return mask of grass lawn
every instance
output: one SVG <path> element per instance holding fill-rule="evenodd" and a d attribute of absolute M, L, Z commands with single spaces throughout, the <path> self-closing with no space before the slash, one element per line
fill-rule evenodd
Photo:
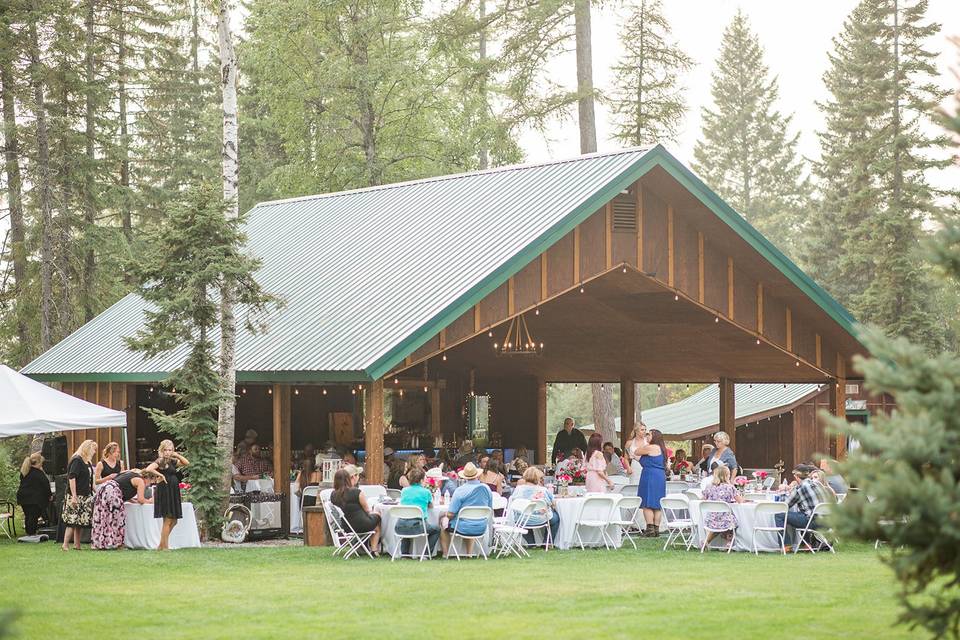
<path fill-rule="evenodd" d="M 838 554 L 783 556 L 660 551 L 654 541 L 642 541 L 640 550 L 535 553 L 529 560 L 397 562 L 331 558 L 329 547 L 209 548 L 162 553 L 145 551 L 62 552 L 57 544 L 33 545 L 0 544 L 0 609 L 13 608 L 21 612 L 11 637 L 27 639 L 118 637 L 185 638 L 487 638 L 718 638 L 917 638 L 923 635 L 893 625 L 897 612 L 894 581 L 869 545 L 844 545 Z"/>

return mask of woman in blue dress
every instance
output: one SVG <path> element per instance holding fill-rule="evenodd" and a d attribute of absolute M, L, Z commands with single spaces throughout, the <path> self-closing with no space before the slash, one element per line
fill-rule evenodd
<path fill-rule="evenodd" d="M 634 448 L 634 455 L 639 457 L 639 462 L 643 469 L 638 486 L 638 495 L 642 500 L 643 511 L 647 525 L 643 536 L 648 537 L 657 537 L 662 514 L 660 501 L 666 494 L 665 459 L 666 446 L 661 432 L 655 428 L 647 432 L 646 438 L 636 441 Z"/>

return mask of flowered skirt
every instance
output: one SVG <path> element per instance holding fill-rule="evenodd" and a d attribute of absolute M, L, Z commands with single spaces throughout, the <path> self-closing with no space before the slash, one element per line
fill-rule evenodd
<path fill-rule="evenodd" d="M 61 515 L 61 519 L 65 526 L 73 527 L 86 528 L 91 526 L 93 506 L 93 496 L 78 496 L 75 504 L 68 494 L 64 499 Z"/>
<path fill-rule="evenodd" d="M 91 543 L 94 549 L 115 549 L 123 546 L 125 535 L 125 517 L 123 496 L 119 486 L 114 480 L 109 480 L 101 486 L 95 497 L 93 505 Z"/>

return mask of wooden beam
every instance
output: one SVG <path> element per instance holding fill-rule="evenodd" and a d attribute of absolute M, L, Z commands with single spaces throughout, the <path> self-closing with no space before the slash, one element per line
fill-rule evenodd
<path fill-rule="evenodd" d="M 818 332 L 815 336 L 815 361 L 818 368 L 822 368 L 822 344 L 821 337 Z"/>
<path fill-rule="evenodd" d="M 621 447 L 625 446 L 626 442 L 630 437 L 635 420 L 635 408 L 636 404 L 635 385 L 633 379 L 626 377 L 622 377 L 620 381 L 620 391 Z"/>
<path fill-rule="evenodd" d="M 642 272 L 643 270 L 643 191 L 642 186 L 638 184 L 636 190 L 636 202 L 637 226 L 637 269 Z"/>
<path fill-rule="evenodd" d="M 834 416 L 840 418 L 845 418 L 846 390 L 846 382 L 845 378 L 839 377 L 831 382 L 829 395 L 830 413 Z M 841 460 L 845 458 L 846 454 L 846 437 L 842 434 L 835 435 L 834 453 L 836 459 Z"/>
<path fill-rule="evenodd" d="M 667 221 L 668 243 L 667 247 L 668 257 L 668 286 L 675 287 L 675 253 L 674 230 L 674 213 L 672 205 L 667 205 Z"/>
<path fill-rule="evenodd" d="M 791 310 L 788 306 L 786 309 L 786 347 L 787 351 L 791 352 L 793 351 L 792 328 L 792 314 Z"/>
<path fill-rule="evenodd" d="M 720 400 L 719 413 L 719 430 L 725 432 L 730 438 L 730 448 L 736 451 L 735 446 L 736 433 L 735 422 L 735 389 L 734 382 L 727 378 L 720 378 L 719 383 Z M 736 470 L 730 470 L 735 473 Z"/>
<path fill-rule="evenodd" d="M 479 305 L 474 305 L 473 312 L 474 310 L 474 332 L 477 333 L 480 331 L 481 327 L 480 316 Z"/>
<path fill-rule="evenodd" d="M 273 448 L 274 492 L 286 494 L 289 490 L 289 483 L 291 467 L 291 385 L 274 384 L 272 398 Z M 283 533 L 289 533 L 290 525 L 289 500 L 282 500 L 280 505 L 281 511 L 281 526 Z"/>
<path fill-rule="evenodd" d="M 704 304 L 705 298 L 705 293 L 704 276 L 705 272 L 704 261 L 704 237 L 702 232 L 698 232 L 698 301 L 700 304 Z"/>
<path fill-rule="evenodd" d="M 763 306 L 764 308 L 763 295 L 763 284 L 758 282 L 757 287 L 757 332 L 762 335 L 764 331 L 764 313 Z"/>
<path fill-rule="evenodd" d="M 580 226 L 578 225 L 574 230 L 574 241 L 573 264 L 573 281 L 575 285 L 581 281 L 580 273 Z"/>
<path fill-rule="evenodd" d="M 605 206 L 605 261 L 606 269 L 610 269 L 612 265 L 612 201 Z"/>
<path fill-rule="evenodd" d="M 728 257 L 727 262 L 727 304 L 728 308 L 727 315 L 731 320 L 735 320 L 734 289 L 734 265 L 732 257 Z"/>
<path fill-rule="evenodd" d="M 364 413 L 363 417 L 366 457 L 364 466 L 367 484 L 382 484 L 385 480 L 383 476 L 384 452 L 384 384 L 381 378 L 364 387 Z"/>
<path fill-rule="evenodd" d="M 439 346 L 440 350 L 446 349 L 446 327 L 439 332 Z M 512 283 L 512 277 L 511 280 Z"/>
<path fill-rule="evenodd" d="M 508 316 L 513 316 L 515 312 L 515 283 L 514 278 L 515 277 L 511 276 L 508 281 Z"/>
<path fill-rule="evenodd" d="M 547 442 L 547 395 L 546 382 L 542 379 L 537 380 L 537 448 L 534 458 L 536 464 L 545 464 L 547 460 L 546 452 Z"/>
<path fill-rule="evenodd" d="M 544 301 L 548 296 L 548 286 L 547 273 L 548 264 L 547 252 L 543 252 L 540 257 L 540 302 Z"/>

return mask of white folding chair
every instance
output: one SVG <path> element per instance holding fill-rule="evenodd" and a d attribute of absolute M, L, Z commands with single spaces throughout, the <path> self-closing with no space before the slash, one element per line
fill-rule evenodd
<path fill-rule="evenodd" d="M 530 556 L 523 544 L 523 536 L 529 532 L 526 523 L 530 518 L 536 503 L 530 500 L 517 498 L 511 502 L 508 515 L 499 522 L 493 522 L 494 544 L 491 553 L 496 552 L 496 557 L 500 558 L 512 553 L 521 558 Z"/>
<path fill-rule="evenodd" d="M 701 518 L 700 522 L 704 533 L 704 538 L 700 550 L 702 554 L 708 546 L 707 539 L 709 533 L 731 533 L 730 540 L 725 551 L 728 553 L 732 550 L 736 537 L 736 527 L 724 529 L 719 529 L 713 528 L 708 525 L 708 515 L 714 513 L 727 514 L 734 515 L 732 508 L 728 503 L 720 501 L 704 500 L 699 504 Z"/>
<path fill-rule="evenodd" d="M 638 496 L 639 485 L 635 484 L 629 484 L 621 487 L 619 490 L 619 494 L 626 496 Z"/>
<path fill-rule="evenodd" d="M 684 545 L 687 551 L 691 548 L 695 540 L 695 524 L 691 516 L 689 501 L 682 498 L 676 497 L 665 497 L 661 499 L 662 527 L 669 532 L 663 548 L 664 552 L 672 544 L 676 544 L 678 540 Z"/>
<path fill-rule="evenodd" d="M 643 532 L 645 528 L 645 521 L 642 527 L 638 521 L 638 518 L 642 518 L 642 499 L 637 496 L 630 497 L 624 496 L 618 502 L 612 512 L 611 524 L 617 525 L 620 529 L 621 535 L 631 542 L 635 550 L 638 548 L 632 536 L 640 536 Z"/>
<path fill-rule="evenodd" d="M 387 496 L 393 499 L 399 500 L 401 496 L 401 490 L 397 489 L 388 488 L 385 490 Z"/>
<path fill-rule="evenodd" d="M 330 501 L 324 505 L 336 549 L 334 555 L 343 550 L 343 558 L 347 559 L 353 555 L 360 557 L 359 553 L 362 549 L 372 560 L 373 556 L 367 546 L 368 541 L 374 532 L 357 533 L 344 515 L 342 510 Z"/>
<path fill-rule="evenodd" d="M 617 546 L 607 533 L 607 528 L 611 523 L 613 511 L 616 507 L 617 501 L 612 495 L 593 495 L 585 498 L 580 507 L 575 523 L 575 535 L 582 551 L 585 547 L 581 535 L 581 528 L 595 529 L 599 530 L 605 549 L 609 550 Z"/>
<path fill-rule="evenodd" d="M 521 526 L 530 531 L 543 530 L 544 542 L 544 550 L 548 551 L 550 546 L 554 544 L 549 518 L 543 524 L 531 524 L 530 520 L 534 517 L 537 512 L 550 512 L 549 506 L 542 500 L 533 500 L 528 508 L 529 514 L 523 522 Z M 522 543 L 525 547 L 531 545 L 521 538 Z M 538 546 L 535 542 L 532 546 Z"/>
<path fill-rule="evenodd" d="M 757 545 L 757 532 L 770 532 L 776 534 L 780 544 L 778 550 L 785 554 L 786 516 L 788 509 L 786 503 L 780 502 L 764 502 L 758 504 L 755 511 L 756 521 L 751 533 L 753 552 L 759 556 L 759 549 Z M 783 526 L 776 526 L 776 514 L 783 514 L 784 520 Z M 773 522 L 773 527 L 768 524 L 762 524 L 766 521 L 768 523 Z M 775 550 L 773 549 L 765 548 L 764 550 Z"/>
<path fill-rule="evenodd" d="M 824 530 L 816 529 L 811 526 L 815 523 L 824 524 L 823 519 L 830 516 L 831 505 L 828 503 L 820 503 L 815 506 L 805 526 L 797 532 L 797 543 L 794 548 L 794 553 L 798 553 L 804 547 L 812 553 L 817 553 L 818 549 L 813 547 L 808 539 L 809 535 L 818 546 L 825 545 L 832 554 L 836 552 L 826 537 L 826 533 L 833 530 L 828 527 Z M 817 517 L 821 518 L 819 523 L 817 523 Z"/>
<path fill-rule="evenodd" d="M 359 488 L 361 492 L 368 500 L 382 497 L 387 495 L 387 489 L 382 485 L 375 484 L 371 485 L 360 485 L 356 488 Z"/>
<path fill-rule="evenodd" d="M 320 500 L 319 496 L 321 491 L 319 486 L 312 485 L 303 488 L 301 492 L 300 509 L 302 514 L 304 506 L 304 501 L 305 497 L 311 496 L 316 498 L 315 504 L 319 504 Z"/>
<path fill-rule="evenodd" d="M 702 495 L 691 489 L 688 489 L 681 494 L 689 500 L 698 500 L 698 501 L 702 499 Z"/>
<path fill-rule="evenodd" d="M 489 507 L 475 506 L 461 508 L 454 519 L 450 547 L 456 559 L 460 561 L 460 554 L 457 548 L 456 542 L 458 538 L 464 540 L 474 540 L 479 547 L 480 553 L 485 560 L 489 559 L 483 545 L 487 537 L 493 518 L 493 509 Z M 485 522 L 485 527 L 483 533 L 476 535 L 469 535 L 458 532 L 457 526 L 461 520 L 481 520 Z M 477 555 L 475 552 L 469 555 L 474 557 Z"/>
<path fill-rule="evenodd" d="M 666 495 L 677 494 L 683 494 L 688 488 L 689 490 L 689 485 L 685 482 L 677 481 L 666 481 Z"/>
<path fill-rule="evenodd" d="M 398 558 L 408 557 L 421 561 L 431 558 L 432 552 L 429 548 L 429 538 L 426 526 L 426 521 L 423 517 L 423 512 L 420 507 L 413 505 L 397 505 L 390 510 L 390 515 L 393 520 L 394 534 L 397 539 L 391 554 L 391 562 Z M 396 525 L 402 519 L 420 519 L 422 527 L 422 531 L 412 534 L 403 534 L 396 530 Z M 407 554 L 402 554 L 402 544 L 404 540 L 411 540 L 411 552 Z M 418 555 L 415 551 L 415 540 L 422 538 L 424 543 L 423 551 Z"/>

